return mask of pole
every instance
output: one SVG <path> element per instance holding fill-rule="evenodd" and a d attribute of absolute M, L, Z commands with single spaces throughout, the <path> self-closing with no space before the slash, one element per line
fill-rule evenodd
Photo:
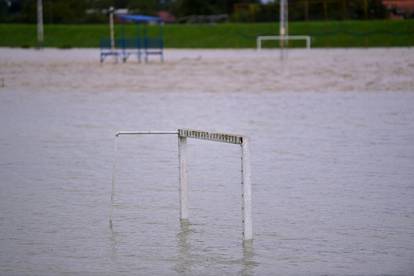
<path fill-rule="evenodd" d="M 309 19 L 309 0 L 305 0 L 304 2 L 305 12 L 304 10 L 305 14 L 304 18 L 305 16 L 305 21 L 308 21 Z"/>
<path fill-rule="evenodd" d="M 187 137 L 183 137 L 178 134 L 178 144 L 179 166 L 179 185 L 180 207 L 180 219 L 183 220 L 188 219 L 189 215 L 188 208 L 188 189 L 187 166 Z"/>
<path fill-rule="evenodd" d="M 364 13 L 365 19 L 368 19 L 368 1 L 366 0 L 363 1 Z"/>
<path fill-rule="evenodd" d="M 115 38 L 114 29 L 114 7 L 111 6 L 109 9 L 109 17 L 110 31 L 111 49 L 113 53 L 115 50 L 115 43 L 114 36 Z"/>
<path fill-rule="evenodd" d="M 43 7 L 42 0 L 37 0 L 37 44 L 39 45 L 37 45 L 39 49 L 43 47 L 44 39 L 44 35 L 43 16 Z"/>
<path fill-rule="evenodd" d="M 279 35 L 281 36 L 280 47 L 283 48 L 284 48 L 285 42 L 285 36 L 288 35 L 288 5 L 287 0 L 280 0 L 280 18 Z"/>
<path fill-rule="evenodd" d="M 248 139 L 245 137 L 243 137 L 243 141 L 241 145 L 242 153 L 241 163 L 242 175 L 242 212 L 243 234 L 243 241 L 249 241 L 253 239 L 252 222 L 252 210 L 251 187 L 251 182 L 250 161 L 248 145 Z"/>
<path fill-rule="evenodd" d="M 110 214 L 110 228 L 112 229 L 113 224 L 112 220 L 113 216 L 114 200 L 115 194 L 115 187 L 117 168 L 117 162 L 118 140 L 119 134 L 115 135 L 114 142 L 113 162 L 112 179 L 111 199 Z"/>

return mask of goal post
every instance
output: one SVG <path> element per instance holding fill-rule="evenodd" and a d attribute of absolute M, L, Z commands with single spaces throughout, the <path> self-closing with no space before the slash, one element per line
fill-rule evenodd
<path fill-rule="evenodd" d="M 274 40 L 284 41 L 295 40 L 304 40 L 306 43 L 306 49 L 311 49 L 311 38 L 310 36 L 302 35 L 287 35 L 279 36 L 275 35 L 273 36 L 258 36 L 256 40 L 256 43 L 257 51 L 260 51 L 262 48 L 262 43 L 263 41 Z"/>
<path fill-rule="evenodd" d="M 249 241 L 253 239 L 252 222 L 252 207 L 251 176 L 248 138 L 245 136 L 230 134 L 203 131 L 188 129 L 179 129 L 176 131 L 120 131 L 115 134 L 115 142 L 114 150 L 116 155 L 117 147 L 117 138 L 124 135 L 177 135 L 178 141 L 179 181 L 179 192 L 180 214 L 180 220 L 186 220 L 189 218 L 188 197 L 188 186 L 187 153 L 187 139 L 198 139 L 231 144 L 239 145 L 241 150 L 241 199 L 243 233 L 242 231 L 243 241 Z M 116 157 L 115 157 L 112 181 L 111 204 L 113 205 L 115 186 Z M 112 226 L 112 206 L 111 208 L 110 226 Z"/>

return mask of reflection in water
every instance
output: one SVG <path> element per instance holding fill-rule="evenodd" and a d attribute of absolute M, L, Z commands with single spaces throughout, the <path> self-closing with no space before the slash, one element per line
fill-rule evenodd
<path fill-rule="evenodd" d="M 191 272 L 192 261 L 191 258 L 191 245 L 189 241 L 190 235 L 192 231 L 191 229 L 191 225 L 187 219 L 181 219 L 180 222 L 180 231 L 177 235 L 178 250 L 179 252 L 176 265 L 174 270 L 179 273 L 186 273 L 190 274 Z"/>
<path fill-rule="evenodd" d="M 251 241 L 247 241 L 243 242 L 243 256 L 242 263 L 243 267 L 242 268 L 241 275 L 247 275 L 245 276 L 253 275 L 253 271 L 257 264 L 254 260 L 254 255 L 253 242 L 250 240 Z"/>
<path fill-rule="evenodd" d="M 180 274 L 185 274 L 192 275 L 194 268 L 196 271 L 198 266 L 207 259 L 213 260 L 214 258 L 217 262 L 221 257 L 213 258 L 201 258 L 194 253 L 196 251 L 200 251 L 200 248 L 196 249 L 191 243 L 191 234 L 194 233 L 194 229 L 192 229 L 191 225 L 188 220 L 180 220 L 180 231 L 177 235 L 178 256 L 176 260 L 176 264 L 174 268 L 175 271 Z M 237 261 L 237 263 L 240 263 L 241 271 L 241 275 L 254 275 L 254 268 L 258 266 L 258 263 L 254 261 L 254 250 L 252 241 L 247 241 L 242 243 L 242 247 L 243 253 L 242 258 Z"/>
<path fill-rule="evenodd" d="M 119 234 L 115 232 L 112 226 L 112 220 L 110 220 L 110 239 L 111 255 L 111 259 L 114 261 L 116 258 L 118 254 L 117 250 L 119 242 Z"/>
<path fill-rule="evenodd" d="M 110 206 L 109 225 L 110 232 L 111 252 L 111 258 L 114 260 L 117 254 L 117 233 L 114 231 L 113 226 L 113 218 L 114 198 L 114 178 L 113 176 L 111 198 Z"/>

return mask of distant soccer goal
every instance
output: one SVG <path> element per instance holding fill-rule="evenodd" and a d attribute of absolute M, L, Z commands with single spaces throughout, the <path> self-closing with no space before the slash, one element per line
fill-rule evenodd
<path fill-rule="evenodd" d="M 118 137 L 126 135 L 177 135 L 178 141 L 179 180 L 180 210 L 180 219 L 185 220 L 189 218 L 188 201 L 188 188 L 187 165 L 187 138 L 198 139 L 231 144 L 239 145 L 241 149 L 241 182 L 242 186 L 241 193 L 242 200 L 241 201 L 243 232 L 242 231 L 243 241 L 248 241 L 253 239 L 251 205 L 251 189 L 249 157 L 248 140 L 246 136 L 237 135 L 186 129 L 179 129 L 175 131 L 121 131 L 116 133 L 115 136 L 114 148 L 115 154 L 112 181 L 111 203 L 113 207 L 114 200 L 116 165 L 116 156 L 118 144 Z M 110 224 L 112 228 L 112 209 L 111 207 Z"/>
<path fill-rule="evenodd" d="M 306 43 L 306 48 L 309 49 L 311 48 L 311 38 L 310 36 L 300 35 L 290 35 L 278 36 L 274 35 L 276 36 L 258 36 L 257 39 L 257 51 L 260 51 L 262 48 L 262 41 L 274 40 L 279 41 L 299 40 L 304 40 Z"/>
<path fill-rule="evenodd" d="M 311 37 L 306 35 L 289 35 L 288 26 L 288 0 L 280 0 L 279 2 L 280 6 L 279 11 L 280 11 L 279 22 L 279 35 L 265 36 L 258 36 L 256 41 L 257 51 L 261 51 L 262 47 L 262 41 L 269 40 L 275 40 L 280 41 L 281 56 L 282 60 L 284 56 L 284 48 L 286 48 L 288 40 L 305 40 L 307 49 L 311 49 Z"/>

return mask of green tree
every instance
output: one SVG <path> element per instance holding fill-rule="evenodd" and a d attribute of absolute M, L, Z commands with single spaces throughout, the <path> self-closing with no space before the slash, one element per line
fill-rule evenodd
<path fill-rule="evenodd" d="M 208 15 L 209 14 L 229 14 L 233 13 L 234 4 L 239 3 L 260 3 L 260 0 L 212 0 L 208 1 L 202 0 L 177 0 L 174 4 L 174 11 L 176 15 L 181 16 L 200 14 Z"/>
<path fill-rule="evenodd" d="M 158 9 L 159 5 L 159 1 L 157 0 L 143 0 L 139 1 L 129 1 L 129 2 L 126 7 L 131 10 L 138 13 L 147 14 L 155 14 Z"/>

